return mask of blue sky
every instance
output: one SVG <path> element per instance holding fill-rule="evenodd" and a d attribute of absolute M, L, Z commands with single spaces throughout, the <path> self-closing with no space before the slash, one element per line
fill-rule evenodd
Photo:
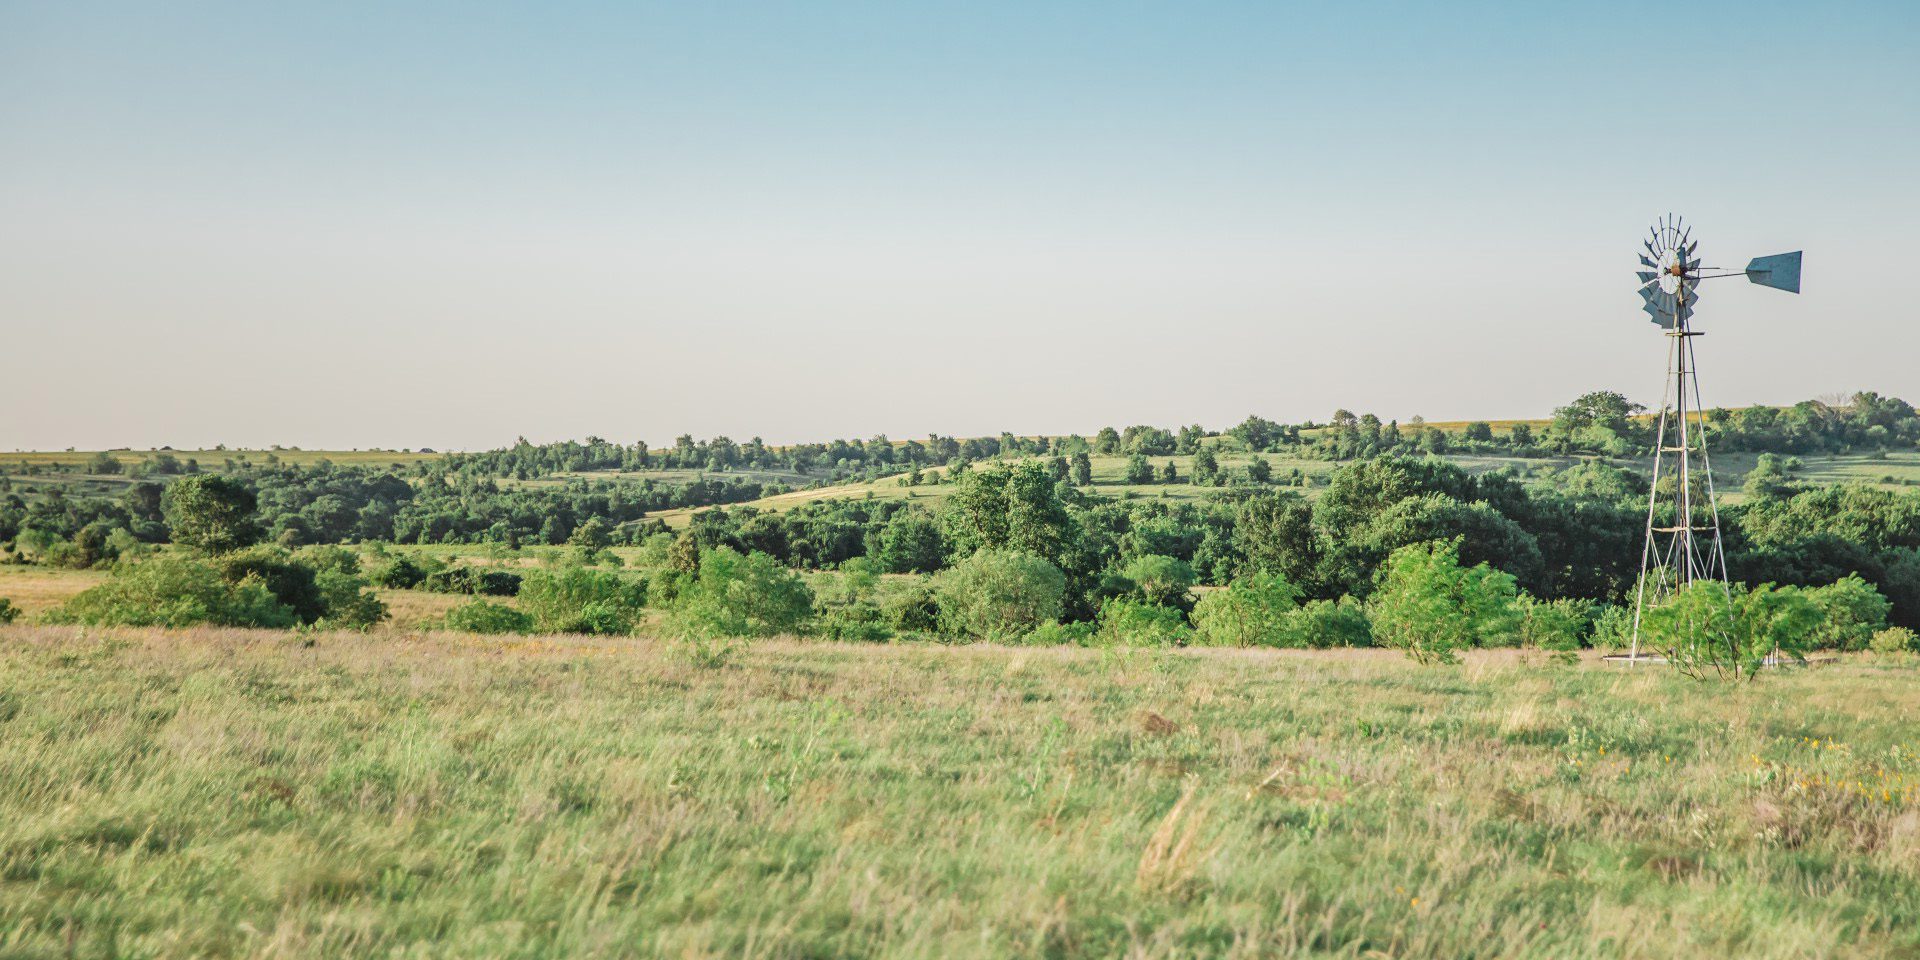
<path fill-rule="evenodd" d="M 1123 4 L 0 4 L 0 310 L 15 401 L 0 419 L 0 449 L 173 444 L 478 447 L 591 434 L 659 442 L 683 431 L 782 441 L 884 433 L 1091 432 L 1103 425 L 1323 418 L 1336 407 L 1428 419 L 1537 415 L 1589 388 L 1656 400 L 1665 348 L 1632 294 L 1636 237 L 1669 209 L 1689 216 L 1712 263 L 1805 247 L 1808 292 L 1797 298 L 1740 284 L 1709 288 L 1701 308 L 1703 384 L 1710 403 L 1782 402 L 1863 387 L 1920 399 L 1910 260 L 1920 201 L 1920 4 Z"/>

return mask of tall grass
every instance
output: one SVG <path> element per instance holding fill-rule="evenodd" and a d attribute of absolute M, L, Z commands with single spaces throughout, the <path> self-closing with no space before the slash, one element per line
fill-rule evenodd
<path fill-rule="evenodd" d="M 1664 671 L 1548 666 L 1512 653 L 1473 654 L 1459 669 L 1422 669 L 1380 652 L 1130 651 L 755 644 L 723 669 L 703 669 L 650 640 L 118 630 L 0 627 L 0 956 L 913 957 L 1486 956 L 1898 956 L 1920 951 L 1920 692 L 1915 668 L 1864 660 L 1737 685 L 1695 685 Z"/>

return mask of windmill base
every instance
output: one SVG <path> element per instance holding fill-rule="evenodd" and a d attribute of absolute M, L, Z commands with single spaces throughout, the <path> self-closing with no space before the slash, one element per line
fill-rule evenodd
<path fill-rule="evenodd" d="M 1832 656 L 1814 656 L 1803 659 L 1771 656 L 1764 659 L 1760 664 L 1762 668 L 1786 668 L 1815 666 L 1836 662 L 1837 658 Z M 1659 654 L 1614 654 L 1601 657 L 1602 661 L 1611 664 L 1634 666 L 1640 664 L 1668 664 L 1668 659 Z"/>

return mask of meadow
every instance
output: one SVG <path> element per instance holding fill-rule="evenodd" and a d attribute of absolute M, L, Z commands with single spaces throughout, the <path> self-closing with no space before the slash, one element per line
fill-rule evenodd
<path fill-rule="evenodd" d="M 1920 672 L 1914 661 L 1859 658 L 1729 686 L 1514 651 L 1476 651 L 1458 668 L 1423 668 L 1385 651 L 1130 650 L 760 641 L 713 669 L 652 638 L 479 637 L 388 629 L 366 633 L 0 627 L 0 956 L 918 957 L 1483 956 L 1913 956 L 1920 945 Z"/>

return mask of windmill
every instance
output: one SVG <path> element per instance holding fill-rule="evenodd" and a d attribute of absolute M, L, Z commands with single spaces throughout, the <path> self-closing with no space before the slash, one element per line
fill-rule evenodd
<path fill-rule="evenodd" d="M 1669 214 L 1650 228 L 1650 238 L 1643 239 L 1638 276 L 1644 310 L 1669 339 L 1668 373 L 1656 431 L 1655 456 L 1629 663 L 1640 660 L 1640 630 L 1643 611 L 1697 581 L 1727 581 L 1727 569 L 1704 430 L 1705 421 L 1696 372 L 1693 338 L 1703 335 L 1689 324 L 1699 299 L 1699 284 L 1705 280 L 1744 276 L 1752 283 L 1799 294 L 1802 251 L 1754 258 L 1743 271 L 1701 266 L 1698 242 L 1682 219 Z M 1672 521 L 1663 523 L 1661 479 L 1671 478 Z"/>

